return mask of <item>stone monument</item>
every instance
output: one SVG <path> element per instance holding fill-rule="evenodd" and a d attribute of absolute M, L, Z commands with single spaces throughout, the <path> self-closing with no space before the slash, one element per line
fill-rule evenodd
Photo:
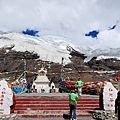
<path fill-rule="evenodd" d="M 116 88 L 111 84 L 113 83 L 107 82 L 105 83 L 103 83 L 102 90 L 101 88 L 99 99 L 100 101 L 99 102 L 100 108 L 93 111 L 93 118 L 97 120 L 97 119 L 102 120 L 114 120 L 115 118 L 115 100 L 117 97 L 117 92 L 118 92 Z"/>
<path fill-rule="evenodd" d="M 8 82 L 4 80 L 1 80 L 0 83 L 0 120 L 15 120 L 19 117 L 18 116 L 15 112 L 14 114 L 14 109 L 12 109 L 13 103 L 14 105 L 13 100 L 13 93 L 10 86 Z"/>

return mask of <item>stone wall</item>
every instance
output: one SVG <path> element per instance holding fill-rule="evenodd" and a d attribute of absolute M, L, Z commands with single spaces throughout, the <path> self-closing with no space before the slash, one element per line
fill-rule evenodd
<path fill-rule="evenodd" d="M 18 119 L 18 115 L 15 113 L 11 113 L 13 114 L 4 115 L 0 115 L 0 120 L 17 120 Z"/>
<path fill-rule="evenodd" d="M 112 111 L 98 110 L 94 110 L 92 116 L 94 120 L 117 120 L 116 116 L 115 118 L 115 113 L 116 112 Z"/>

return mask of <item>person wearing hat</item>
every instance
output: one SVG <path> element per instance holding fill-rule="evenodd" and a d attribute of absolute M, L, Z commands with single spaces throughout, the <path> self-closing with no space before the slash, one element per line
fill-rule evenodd
<path fill-rule="evenodd" d="M 72 120 L 72 111 L 73 113 L 73 120 L 77 120 L 76 117 L 76 107 L 77 103 L 76 99 L 78 98 L 78 94 L 74 92 L 76 91 L 75 90 L 71 90 L 71 92 L 69 94 L 69 100 L 70 114 L 70 120 Z"/>
<path fill-rule="evenodd" d="M 82 89 L 83 83 L 80 76 L 79 78 L 78 76 L 78 79 L 76 83 L 76 85 L 78 89 L 78 95 L 81 96 L 82 94 Z"/>
<path fill-rule="evenodd" d="M 115 114 L 118 114 L 118 120 L 120 120 L 120 91 L 118 91 L 116 100 L 115 101 Z"/>

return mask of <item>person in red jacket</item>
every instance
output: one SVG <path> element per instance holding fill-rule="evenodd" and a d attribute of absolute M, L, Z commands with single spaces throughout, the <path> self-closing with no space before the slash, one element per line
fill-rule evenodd
<path fill-rule="evenodd" d="M 16 98 L 14 92 L 13 95 L 13 99 L 12 97 L 13 101 L 13 105 L 10 106 L 10 114 L 14 113 L 16 102 Z"/>

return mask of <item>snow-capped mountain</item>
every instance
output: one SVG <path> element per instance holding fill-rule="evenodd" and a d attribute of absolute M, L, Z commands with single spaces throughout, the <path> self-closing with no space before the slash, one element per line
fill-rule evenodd
<path fill-rule="evenodd" d="M 68 44 L 65 40 L 64 38 L 60 37 L 48 36 L 38 37 L 34 37 L 30 36 L 17 33 L 1 33 L 0 36 L 0 47 L 9 46 L 14 45 L 16 47 L 12 48 L 17 51 L 28 51 L 36 53 L 40 56 L 40 58 L 46 61 L 52 61 L 58 63 L 60 63 L 62 58 L 63 56 L 64 58 L 66 63 L 70 62 L 69 57 L 70 57 L 69 53 L 66 49 L 66 47 Z"/>
<path fill-rule="evenodd" d="M 85 60 L 85 62 L 89 61 L 92 57 L 98 57 L 98 59 L 112 58 L 115 57 L 119 59 L 120 55 L 120 48 L 115 48 L 97 49 L 93 49 L 89 47 L 88 48 L 86 44 L 86 48 L 82 48 L 82 46 L 78 45 L 79 46 L 72 44 L 74 43 L 67 42 L 70 41 L 65 38 L 58 36 L 45 36 L 35 37 L 27 35 L 26 35 L 19 33 L 5 33 L 1 32 L 0 35 L 0 48 L 7 46 L 15 45 L 13 49 L 17 51 L 23 51 L 23 52 L 27 50 L 28 51 L 33 52 L 38 54 L 42 60 L 55 62 L 56 63 L 61 63 L 62 57 L 64 58 L 64 64 L 66 64 L 70 62 L 70 58 L 69 60 L 70 54 L 69 56 L 70 52 L 65 48 L 68 46 L 70 46 L 76 50 L 86 55 L 87 57 Z"/>
<path fill-rule="evenodd" d="M 120 60 L 120 48 L 106 48 L 102 49 L 92 49 L 88 51 L 89 50 L 85 50 L 87 51 L 86 56 L 87 54 L 87 58 L 85 59 L 85 63 L 86 62 L 93 58 L 93 57 L 97 57 L 97 60 L 102 59 L 115 58 Z"/>

